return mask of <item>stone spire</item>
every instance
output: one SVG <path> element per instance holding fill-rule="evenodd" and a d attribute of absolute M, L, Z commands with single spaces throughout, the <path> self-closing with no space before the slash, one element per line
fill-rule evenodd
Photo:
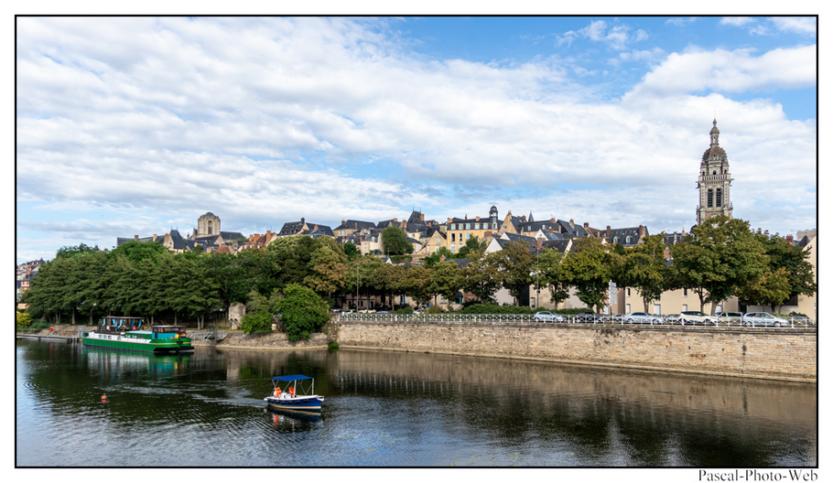
<path fill-rule="evenodd" d="M 713 121 L 713 126 L 711 130 L 710 131 L 710 136 L 711 140 L 710 147 L 720 146 L 719 145 L 719 136 L 720 132 L 716 124 L 716 118 L 714 118 Z"/>

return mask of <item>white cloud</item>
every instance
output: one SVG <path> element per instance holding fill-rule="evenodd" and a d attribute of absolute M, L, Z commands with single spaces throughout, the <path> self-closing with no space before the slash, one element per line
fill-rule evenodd
<path fill-rule="evenodd" d="M 795 32 L 803 34 L 816 34 L 816 21 L 815 17 L 772 17 L 770 19 L 777 29 L 784 31 Z"/>
<path fill-rule="evenodd" d="M 815 81 L 815 44 L 792 48 L 777 48 L 756 57 L 750 50 L 739 50 L 729 51 L 720 49 L 713 51 L 696 50 L 670 54 L 661 65 L 646 75 L 641 83 L 633 92 L 643 94 L 650 92 L 663 94 L 691 92 L 710 90 L 725 92 L 737 92 L 766 87 L 792 87 L 812 85 Z"/>
<path fill-rule="evenodd" d="M 750 17 L 736 16 L 734 17 L 722 17 L 719 24 L 734 26 L 738 26 L 738 27 L 747 25 L 755 21 Z"/>
<path fill-rule="evenodd" d="M 224 228 L 258 231 L 301 217 L 321 223 L 337 223 L 341 218 L 378 219 L 402 216 L 414 205 L 440 220 L 468 209 L 485 213 L 491 200 L 502 200 L 501 210 L 524 208 L 601 225 L 648 223 L 653 231 L 692 225 L 696 201 L 691 190 L 716 109 L 737 182 L 733 196 L 737 215 L 774 230 L 788 219 L 805 220 L 814 196 L 815 123 L 788 120 L 780 105 L 767 100 L 733 101 L 724 94 L 765 86 L 812 85 L 815 46 L 774 50 L 757 56 L 747 51 L 673 52 L 622 99 L 601 101 L 570 80 L 571 67 L 557 58 L 506 66 L 459 60 L 439 61 L 413 55 L 370 24 L 344 19 L 141 19 L 19 18 L 18 23 L 18 197 L 56 207 L 80 203 L 117 210 L 122 220 L 150 216 L 134 227 L 142 234 L 168 229 L 169 222 L 186 229 L 201 212 L 211 210 L 223 217 Z M 580 34 L 601 42 L 629 42 L 640 34 L 602 22 Z M 89 220 L 88 229 L 108 247 L 123 233 L 124 226 Z M 656 49 L 621 51 L 622 61 L 658 60 L 666 54 Z M 769 191 L 774 176 L 784 191 Z M 773 206 L 788 207 L 790 218 Z"/>
<path fill-rule="evenodd" d="M 585 38 L 592 41 L 604 43 L 614 49 L 620 50 L 625 48 L 628 43 L 643 41 L 649 37 L 648 33 L 642 29 L 637 29 L 634 33 L 629 26 L 618 24 L 608 27 L 608 23 L 602 20 L 591 21 L 585 28 L 577 30 L 568 31 L 557 37 L 557 43 L 561 45 L 565 44 L 569 45 L 578 38 Z"/>

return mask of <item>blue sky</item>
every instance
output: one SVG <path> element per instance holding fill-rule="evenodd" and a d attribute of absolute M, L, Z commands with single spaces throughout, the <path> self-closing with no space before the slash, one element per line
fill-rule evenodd
<path fill-rule="evenodd" d="M 697 195 L 694 185 L 713 116 L 717 116 L 735 180 L 732 193 L 735 215 L 772 232 L 786 233 L 815 226 L 816 41 L 815 18 L 627 17 L 433 17 L 425 18 L 18 18 L 18 173 L 18 261 L 52 256 L 59 246 L 81 243 L 112 247 L 117 236 L 161 234 L 173 227 L 187 233 L 205 210 L 220 215 L 224 229 L 258 233 L 300 218 L 335 226 L 344 218 L 375 220 L 406 217 L 413 207 L 440 221 L 450 216 L 485 215 L 493 202 L 500 211 L 577 220 L 601 227 L 646 224 L 651 232 L 679 230 L 694 224 Z"/>

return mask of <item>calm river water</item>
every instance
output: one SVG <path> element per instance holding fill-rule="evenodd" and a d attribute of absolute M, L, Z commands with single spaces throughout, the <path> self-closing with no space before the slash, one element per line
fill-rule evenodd
<path fill-rule="evenodd" d="M 76 344 L 17 341 L 17 464 L 23 466 L 286 466 L 487 466 L 679 466 L 718 467 L 815 466 L 817 457 L 816 386 L 806 385 L 668 375 L 504 360 L 408 353 L 368 352 L 223 352 L 200 347 L 192 356 L 153 356 L 88 349 Z M 300 420 L 266 411 L 262 399 L 271 389 L 270 375 L 296 373 L 316 376 L 316 391 L 327 398 L 321 420 Z M 99 400 L 105 392 L 110 400 L 104 405 Z"/>

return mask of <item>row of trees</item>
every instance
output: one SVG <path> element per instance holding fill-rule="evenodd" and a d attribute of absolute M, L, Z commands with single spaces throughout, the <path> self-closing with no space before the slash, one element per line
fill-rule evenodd
<path fill-rule="evenodd" d="M 532 252 L 524 242 L 510 242 L 500 251 L 485 255 L 485 243 L 472 239 L 461 253 L 468 259 L 462 268 L 450 254 L 439 253 L 420 264 L 390 264 L 372 256 L 362 256 L 328 238 L 294 237 L 279 239 L 263 250 L 247 250 L 237 254 L 171 253 L 156 244 L 129 242 L 109 251 L 83 246 L 61 249 L 53 260 L 44 264 L 24 298 L 34 319 L 76 322 L 79 318 L 93 320 L 105 314 L 140 315 L 159 320 L 202 323 L 208 315 L 223 313 L 232 302 L 262 304 L 264 300 L 279 300 L 291 284 L 308 288 L 335 306 L 350 294 L 381 297 L 392 308 L 397 295 L 407 295 L 424 304 L 441 297 L 452 301 L 461 290 L 484 302 L 491 302 L 498 288 L 505 287 L 518 299 L 531 285 L 550 292 L 554 301 L 565 300 L 573 287 L 582 302 L 599 310 L 604 306 L 609 281 L 638 290 L 646 306 L 665 290 L 685 288 L 696 292 L 702 304 L 720 302 L 735 294 L 751 304 L 778 306 L 794 294 L 809 294 L 815 291 L 814 277 L 805 251 L 779 238 L 753 233 L 744 220 L 715 218 L 707 224 L 695 226 L 690 237 L 668 249 L 660 235 L 650 236 L 634 248 L 611 247 L 594 238 L 577 239 L 567 256 L 549 247 Z"/>

